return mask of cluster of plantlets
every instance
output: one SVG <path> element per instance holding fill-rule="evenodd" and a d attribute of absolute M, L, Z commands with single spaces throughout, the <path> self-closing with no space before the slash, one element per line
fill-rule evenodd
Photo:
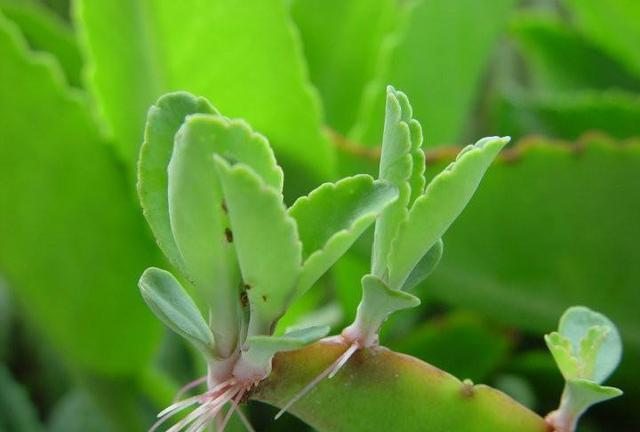
<path fill-rule="evenodd" d="M 146 217 L 162 250 L 178 272 L 177 276 L 156 268 L 146 269 L 139 283 L 145 301 L 166 325 L 194 345 L 207 359 L 208 375 L 187 385 L 186 389 L 206 381 L 206 392 L 177 402 L 161 412 L 153 430 L 178 413 L 194 405 L 198 406 L 168 430 L 199 432 L 215 421 L 222 431 L 237 408 L 270 375 L 275 354 L 300 349 L 327 336 L 328 326 L 313 326 L 275 335 L 276 325 L 293 300 L 304 294 L 352 245 L 368 227 L 375 222 L 371 270 L 361 281 L 363 293 L 354 323 L 343 330 L 340 335 L 322 340 L 324 344 L 344 345 L 345 349 L 318 375 L 282 405 L 282 413 L 326 377 L 334 377 L 358 351 L 376 349 L 380 327 L 392 312 L 420 305 L 420 299 L 407 292 L 425 279 L 436 267 L 443 252 L 442 236 L 468 203 L 487 169 L 510 138 L 487 137 L 462 150 L 455 161 L 426 184 L 421 125 L 414 119 L 407 96 L 389 86 L 379 179 L 358 175 L 322 185 L 287 209 L 282 198 L 283 175 L 265 138 L 252 130 L 244 121 L 225 118 L 205 100 L 186 93 L 173 93 L 162 98 L 150 110 L 139 162 L 139 195 Z M 603 316 L 584 308 L 571 308 L 561 320 L 559 332 L 550 334 L 546 340 L 567 382 L 560 408 L 548 416 L 547 423 L 559 432 L 573 432 L 578 417 L 592 404 L 621 394 L 617 389 L 599 386 L 620 362 L 621 342 L 614 325 Z M 188 285 L 203 300 L 209 315 L 208 324 L 184 287 Z M 546 423 L 533 419 L 531 430 Z"/>

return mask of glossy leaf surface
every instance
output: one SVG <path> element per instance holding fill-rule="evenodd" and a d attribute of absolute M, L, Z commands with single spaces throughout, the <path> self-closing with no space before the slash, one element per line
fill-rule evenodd
<path fill-rule="evenodd" d="M 97 102 L 105 124 L 116 142 L 121 153 L 131 165 L 137 157 L 144 116 L 147 109 L 163 92 L 186 90 L 205 97 L 227 116 L 244 118 L 268 136 L 282 160 L 304 166 L 310 178 L 330 175 L 332 168 L 332 153 L 321 130 L 321 116 L 318 100 L 308 84 L 301 53 L 302 49 L 289 20 L 287 7 L 282 0 L 250 0 L 241 4 L 228 0 L 214 2 L 159 0 L 121 0 L 106 2 L 99 0 L 83 0 L 76 3 L 75 14 L 88 60 L 88 84 Z M 118 23 L 118 32 L 112 32 L 112 23 Z"/>

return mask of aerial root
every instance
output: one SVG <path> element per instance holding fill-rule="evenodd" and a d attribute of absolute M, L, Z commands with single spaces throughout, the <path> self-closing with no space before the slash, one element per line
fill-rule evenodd
<path fill-rule="evenodd" d="M 157 422 L 148 431 L 154 432 L 171 417 L 196 404 L 200 405 L 182 419 L 169 428 L 166 432 L 202 432 L 218 417 L 227 403 L 232 404 L 221 423 L 218 432 L 223 432 L 232 414 L 236 412 L 240 415 L 241 419 L 249 431 L 253 432 L 253 429 L 237 407 L 250 386 L 243 382 L 237 382 L 233 377 L 209 389 L 204 393 L 174 403 L 159 413 Z M 183 393 L 203 382 L 202 377 L 186 385 L 179 393 Z"/>
<path fill-rule="evenodd" d="M 338 373 L 351 357 L 360 347 L 357 343 L 352 343 L 346 351 L 342 354 L 327 368 L 318 375 L 290 399 L 280 411 L 276 414 L 275 418 L 276 420 L 280 417 L 294 404 L 304 396 L 325 378 L 331 379 Z"/>
<path fill-rule="evenodd" d="M 176 394 L 173 401 L 174 403 L 179 401 L 187 392 L 196 387 L 207 382 L 207 376 L 204 376 L 188 383 L 181 388 Z"/>

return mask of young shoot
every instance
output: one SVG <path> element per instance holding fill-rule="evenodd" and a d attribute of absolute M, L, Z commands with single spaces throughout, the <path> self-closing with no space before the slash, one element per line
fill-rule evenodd
<path fill-rule="evenodd" d="M 545 336 L 545 340 L 565 380 L 565 384 L 559 408 L 548 415 L 545 421 L 557 432 L 575 432 L 580 416 L 592 405 L 622 395 L 621 389 L 601 385 L 613 372 L 619 364 L 622 354 L 622 344 L 617 328 L 608 318 L 585 307 L 578 306 L 569 308 L 560 319 L 558 331 Z"/>
<path fill-rule="evenodd" d="M 185 409 L 192 411 L 167 430 L 197 432 L 205 430 L 214 420 L 221 432 L 232 415 L 251 389 L 270 374 L 273 356 L 279 352 L 299 349 L 327 335 L 329 327 L 313 326 L 274 336 L 274 329 L 292 301 L 306 292 L 399 195 L 394 184 L 365 175 L 350 176 L 336 183 L 325 183 L 287 209 L 282 201 L 283 175 L 266 138 L 252 130 L 246 122 L 223 117 L 204 99 L 182 92 L 165 95 L 150 109 L 139 161 L 138 190 L 145 216 L 162 250 L 178 275 L 156 268 L 146 269 L 138 284 L 146 303 L 165 325 L 191 343 L 206 358 L 208 374 L 186 385 L 177 401 L 159 413 L 151 432 Z M 207 383 L 207 390 L 196 396 L 183 398 L 181 394 L 202 383 Z M 205 303 L 198 307 L 188 293 L 193 289 Z M 208 321 L 201 314 L 201 309 L 208 311 Z"/>
<path fill-rule="evenodd" d="M 398 189 L 398 199 L 384 210 L 375 224 L 370 273 L 362 279 L 362 299 L 358 307 L 355 321 L 338 336 L 329 339 L 349 346 L 346 351 L 331 365 L 287 403 L 275 418 L 280 415 L 325 377 L 331 378 L 346 364 L 351 356 L 360 349 L 377 345 L 379 329 L 391 313 L 419 305 L 421 300 L 407 292 L 425 279 L 435 269 L 442 255 L 443 249 L 442 236 L 459 215 L 470 200 L 489 166 L 510 138 L 491 137 L 483 139 L 462 149 L 456 160 L 431 180 L 425 189 L 425 157 L 421 148 L 423 139 L 420 123 L 412 117 L 412 108 L 406 95 L 390 86 L 387 88 L 386 109 L 379 174 L 379 181 L 386 181 Z"/>

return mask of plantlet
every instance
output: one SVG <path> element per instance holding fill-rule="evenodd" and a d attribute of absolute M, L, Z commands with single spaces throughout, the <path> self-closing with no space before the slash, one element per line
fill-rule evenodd
<path fill-rule="evenodd" d="M 602 382 L 611 375 L 620 362 L 622 351 L 621 339 L 615 326 L 606 316 L 583 307 L 572 307 L 567 310 L 560 319 L 558 331 L 545 335 L 545 340 L 565 381 L 565 385 L 559 408 L 547 416 L 547 422 L 558 432 L 573 432 L 581 415 L 592 405 L 621 395 L 622 391 L 614 387 L 601 386 Z"/>
<path fill-rule="evenodd" d="M 326 376 L 333 377 L 348 360 L 356 350 L 377 345 L 380 327 L 392 312 L 418 306 L 421 300 L 407 292 L 426 279 L 439 263 L 443 250 L 442 236 L 468 203 L 489 165 L 510 139 L 493 137 L 483 139 L 463 149 L 455 161 L 439 174 L 425 187 L 425 157 L 421 148 L 423 140 L 422 130 L 418 121 L 413 118 L 412 108 L 406 95 L 390 86 L 387 88 L 386 111 L 379 174 L 379 179 L 394 185 L 399 191 L 399 198 L 383 212 L 376 222 L 372 249 L 371 272 L 361 280 L 363 293 L 354 322 L 333 340 L 350 345 L 343 355 L 291 400 L 280 412 L 278 416 Z"/>
<path fill-rule="evenodd" d="M 327 335 L 328 327 L 314 326 L 274 336 L 276 324 L 292 301 L 306 292 L 351 245 L 387 206 L 397 199 L 397 192 L 393 185 L 361 175 L 322 185 L 287 209 L 282 198 L 283 175 L 265 138 L 251 130 L 245 122 L 224 117 L 204 100 L 185 93 L 173 93 L 162 98 L 150 109 L 140 158 L 138 188 L 145 215 L 163 252 L 179 272 L 182 283 L 169 272 L 155 268 L 148 268 L 138 282 L 144 299 L 157 316 L 171 329 L 185 338 L 205 356 L 208 365 L 207 392 L 178 402 L 160 413 L 158 422 L 152 430 L 175 414 L 193 405 L 200 405 L 169 430 L 200 431 L 220 415 L 226 403 L 232 404 L 220 426 L 221 430 L 238 404 L 254 386 L 270 374 L 272 357 L 278 352 L 298 349 Z M 182 284 L 192 287 L 205 301 L 209 316 L 208 325 Z"/>

